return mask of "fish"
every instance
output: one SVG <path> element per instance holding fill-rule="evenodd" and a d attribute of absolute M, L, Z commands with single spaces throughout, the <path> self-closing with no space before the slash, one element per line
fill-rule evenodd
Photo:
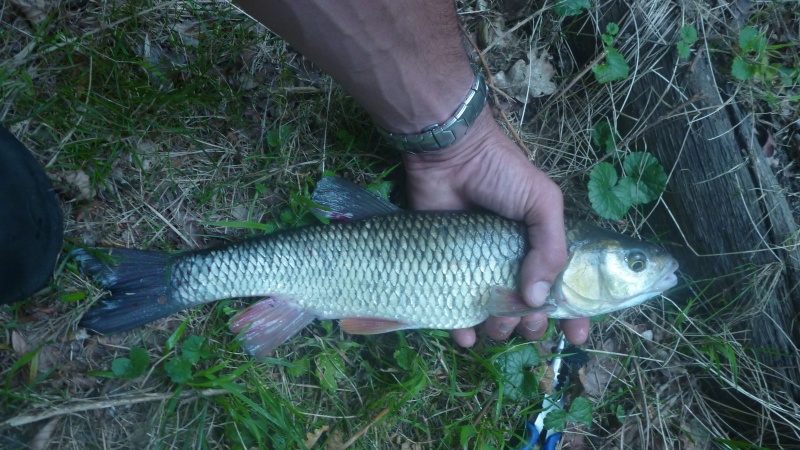
<path fill-rule="evenodd" d="M 543 311 L 553 318 L 589 317 L 637 305 L 677 285 L 678 262 L 657 245 L 580 222 L 567 221 L 569 261 L 554 283 L 545 306 L 528 306 L 518 293 L 520 264 L 529 248 L 525 224 L 488 212 L 406 211 L 341 177 L 326 177 L 318 181 L 312 198 L 318 214 L 331 223 L 294 228 L 209 249 L 174 253 L 118 248 L 77 248 L 71 253 L 81 270 L 111 294 L 91 307 L 79 322 L 82 327 L 102 335 L 130 330 L 191 307 L 223 299 L 254 298 L 253 303 L 230 320 L 229 327 L 241 340 L 246 351 L 257 358 L 264 358 L 316 319 L 338 319 L 342 330 L 352 334 L 368 335 L 408 329 L 457 329 L 475 326 L 491 316 L 515 317 Z"/>

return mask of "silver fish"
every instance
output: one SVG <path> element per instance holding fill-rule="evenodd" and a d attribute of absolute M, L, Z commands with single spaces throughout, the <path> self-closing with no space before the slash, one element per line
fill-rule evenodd
<path fill-rule="evenodd" d="M 558 319 L 597 315 L 638 304 L 676 285 L 677 262 L 658 246 L 581 223 L 569 224 L 570 260 L 554 285 L 549 304 L 536 309 L 526 305 L 517 293 L 520 263 L 528 248 L 525 225 L 493 214 L 468 212 L 405 212 L 343 179 L 331 177 L 320 180 L 313 198 L 325 216 L 343 221 L 285 231 L 209 250 L 173 254 L 125 249 L 78 249 L 73 253 L 81 268 L 112 293 L 84 316 L 80 325 L 102 334 L 128 330 L 190 307 L 222 299 L 242 297 L 269 297 L 255 303 L 232 320 L 230 327 L 243 341 L 245 350 L 257 357 L 264 357 L 315 319 L 340 319 L 341 328 L 353 334 L 370 334 L 417 328 L 452 329 L 475 326 L 491 315 L 512 317 L 543 311 Z"/>

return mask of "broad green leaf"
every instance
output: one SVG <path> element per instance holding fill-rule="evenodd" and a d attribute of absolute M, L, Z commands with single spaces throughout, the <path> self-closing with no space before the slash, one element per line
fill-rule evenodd
<path fill-rule="evenodd" d="M 766 47 L 766 38 L 756 29 L 752 27 L 745 27 L 740 31 L 739 38 L 739 45 L 743 52 L 754 52 L 759 56 L 762 54 Z"/>
<path fill-rule="evenodd" d="M 627 416 L 624 407 L 620 404 L 618 404 L 615 409 L 615 415 L 617 419 L 620 423 L 624 423 L 625 420 Z"/>
<path fill-rule="evenodd" d="M 562 432 L 566 427 L 566 418 L 567 412 L 560 408 L 558 408 L 550 411 L 544 419 L 544 428 L 556 432 Z"/>
<path fill-rule="evenodd" d="M 593 67 L 592 69 L 598 82 L 602 83 L 606 83 L 622 79 L 627 78 L 629 74 L 629 67 L 623 56 L 616 50 L 610 47 L 606 46 L 606 53 L 605 64 L 599 64 Z"/>
<path fill-rule="evenodd" d="M 150 363 L 149 355 L 145 349 L 139 347 L 135 347 L 130 350 L 129 358 L 117 358 L 112 361 L 112 373 L 117 377 L 129 379 L 134 379 L 143 375 L 146 371 Z"/>
<path fill-rule="evenodd" d="M 192 363 L 186 358 L 182 356 L 177 356 L 165 364 L 165 370 L 166 372 L 173 382 L 181 384 L 186 383 L 191 377 Z"/>
<path fill-rule="evenodd" d="M 606 32 L 608 35 L 615 36 L 618 34 L 619 30 L 619 25 L 614 22 L 609 22 L 606 27 Z"/>
<path fill-rule="evenodd" d="M 111 368 L 114 375 L 118 377 L 124 377 L 130 370 L 130 359 L 122 357 L 120 358 L 113 359 Z"/>
<path fill-rule="evenodd" d="M 305 357 L 294 362 L 286 367 L 286 371 L 289 376 L 296 377 L 303 375 L 307 373 L 309 368 L 309 360 Z"/>
<path fill-rule="evenodd" d="M 538 387 L 532 369 L 539 364 L 539 356 L 533 345 L 524 345 L 512 349 L 503 353 L 496 359 L 495 364 L 498 368 L 505 381 L 504 386 L 505 396 L 511 400 L 518 400 L 522 398 L 531 398 Z"/>
<path fill-rule="evenodd" d="M 389 199 L 389 194 L 392 186 L 391 182 L 385 181 L 381 181 L 373 183 L 366 186 L 366 189 L 382 198 L 382 199 L 387 200 Z"/>
<path fill-rule="evenodd" d="M 462 448 L 467 448 L 470 440 L 478 434 L 477 430 L 475 426 L 471 424 L 461 427 L 460 434 L 460 444 Z"/>
<path fill-rule="evenodd" d="M 608 119 L 604 118 L 596 123 L 592 129 L 591 133 L 592 135 L 592 140 L 595 145 L 609 153 L 616 149 L 616 143 L 621 139 L 612 128 Z"/>
<path fill-rule="evenodd" d="M 580 14 L 584 9 L 588 10 L 591 6 L 589 0 L 557 0 L 554 9 L 555 13 L 561 17 L 566 17 Z"/>
<path fill-rule="evenodd" d="M 570 409 L 566 416 L 566 420 L 569 422 L 578 422 L 586 424 L 587 426 L 591 426 L 592 422 L 593 410 L 592 403 L 584 397 L 577 397 L 571 402 Z"/>
<path fill-rule="evenodd" d="M 210 357 L 210 349 L 205 345 L 205 337 L 194 335 L 186 339 L 182 346 L 181 351 L 182 355 L 193 364 L 195 364 L 201 360 Z"/>
<path fill-rule="evenodd" d="M 335 350 L 331 350 L 320 355 L 317 360 L 317 373 L 321 387 L 329 391 L 335 391 L 338 387 L 338 380 L 345 377 L 345 368 L 343 359 Z"/>
<path fill-rule="evenodd" d="M 631 206 L 636 205 L 643 204 L 651 201 L 647 187 L 637 179 L 626 176 L 619 179 L 618 185 L 615 188 L 615 192 L 625 192 L 619 198 L 628 198 Z"/>
<path fill-rule="evenodd" d="M 741 56 L 737 56 L 734 60 L 732 64 L 731 75 L 738 80 L 743 81 L 749 80 L 753 78 L 755 74 L 756 69 L 754 65 Z"/>
<path fill-rule="evenodd" d="M 407 347 L 403 347 L 395 351 L 393 355 L 398 364 L 402 369 L 406 370 L 410 370 L 414 361 L 416 354 L 417 353 Z"/>
<path fill-rule="evenodd" d="M 626 156 L 623 166 L 627 177 L 633 182 L 633 186 L 629 191 L 632 205 L 643 204 L 656 200 L 664 191 L 666 187 L 667 177 L 666 173 L 661 165 L 658 161 L 652 154 L 645 152 L 633 152 Z"/>
<path fill-rule="evenodd" d="M 603 162 L 598 164 L 592 171 L 590 175 L 590 180 L 588 184 L 590 202 L 597 213 L 603 218 L 615 220 L 621 219 L 628 210 L 631 205 L 631 201 L 627 186 L 618 186 L 619 179 L 616 170 L 611 164 Z"/>
<path fill-rule="evenodd" d="M 684 59 L 688 58 L 691 54 L 691 49 L 690 44 L 689 44 L 684 41 L 679 41 L 676 45 L 678 52 L 680 57 Z"/>
<path fill-rule="evenodd" d="M 690 45 L 697 41 L 698 37 L 697 31 L 693 25 L 686 24 L 679 30 L 679 34 L 681 41 L 689 45 Z"/>

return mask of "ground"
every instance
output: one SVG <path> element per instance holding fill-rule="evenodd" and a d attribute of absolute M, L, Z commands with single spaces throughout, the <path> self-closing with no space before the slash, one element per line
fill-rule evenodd
<path fill-rule="evenodd" d="M 26 302 L 0 308 L 0 448 L 503 448 L 519 432 L 522 419 L 537 411 L 540 393 L 532 387 L 547 376 L 547 358 L 556 336 L 535 345 L 541 358 L 528 357 L 510 374 L 502 362 L 528 348 L 522 341 L 494 342 L 483 338 L 473 350 L 455 347 L 445 332 L 433 331 L 394 333 L 367 339 L 345 335 L 333 322 L 315 323 L 265 362 L 245 356 L 227 329 L 227 320 L 246 303 L 232 299 L 185 312 L 129 332 L 111 336 L 90 336 L 77 325 L 81 316 L 104 292 L 79 272 L 67 253 L 75 247 L 96 245 L 165 250 L 197 249 L 313 222 L 305 207 L 314 182 L 327 170 L 379 189 L 391 187 L 391 199 L 403 204 L 402 177 L 398 156 L 384 145 L 365 114 L 331 80 L 275 36 L 223 2 L 180 1 L 40 2 L 33 0 L 3 0 L 0 5 L 0 121 L 30 148 L 53 181 L 66 218 L 65 246 L 51 285 Z M 569 418 L 564 448 L 704 448 L 727 439 L 729 446 L 764 445 L 772 428 L 767 420 L 759 434 L 736 429 L 721 419 L 717 402 L 702 389 L 710 384 L 733 386 L 758 398 L 764 388 L 757 379 L 737 379 L 737 373 L 757 373 L 757 365 L 732 335 L 719 334 L 713 319 L 697 316 L 691 304 L 677 304 L 668 297 L 597 320 L 587 343 L 588 363 L 574 372 L 566 403 L 585 397 L 592 404 L 588 416 L 576 411 Z M 563 188 L 569 214 L 598 222 L 587 198 L 588 173 L 604 155 L 592 137 L 600 117 L 607 117 L 629 81 L 597 84 L 588 64 L 600 51 L 602 5 L 587 4 L 590 13 L 564 18 L 552 6 L 507 1 L 458 3 L 467 45 L 476 63 L 493 76 L 492 105 L 505 128 Z M 711 48 L 723 87 L 754 113 L 763 149 L 796 208 L 800 149 L 797 71 L 798 3 L 740 1 L 735 4 L 702 3 L 659 4 L 652 13 L 695 26 L 700 37 L 690 45 L 693 56 Z M 646 237 L 647 205 L 603 225 Z M 748 25 L 762 32 L 768 49 L 757 54 L 738 38 Z M 730 69 L 737 56 L 750 60 L 755 74 L 745 81 L 734 78 Z M 589 61 L 569 46 L 573 34 L 589 37 Z M 642 71 L 650 64 L 679 64 L 671 61 L 639 61 L 624 53 Z M 520 374 L 527 384 L 515 387 L 509 380 Z"/>

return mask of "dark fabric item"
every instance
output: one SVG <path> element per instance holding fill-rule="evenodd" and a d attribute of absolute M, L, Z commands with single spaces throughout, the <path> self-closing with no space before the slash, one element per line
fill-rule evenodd
<path fill-rule="evenodd" d="M 32 155 L 6 128 L 0 127 L 0 304 L 13 302 L 27 298 L 42 288 L 52 275 L 55 263 L 63 242 L 63 215 L 49 179 Z"/>

